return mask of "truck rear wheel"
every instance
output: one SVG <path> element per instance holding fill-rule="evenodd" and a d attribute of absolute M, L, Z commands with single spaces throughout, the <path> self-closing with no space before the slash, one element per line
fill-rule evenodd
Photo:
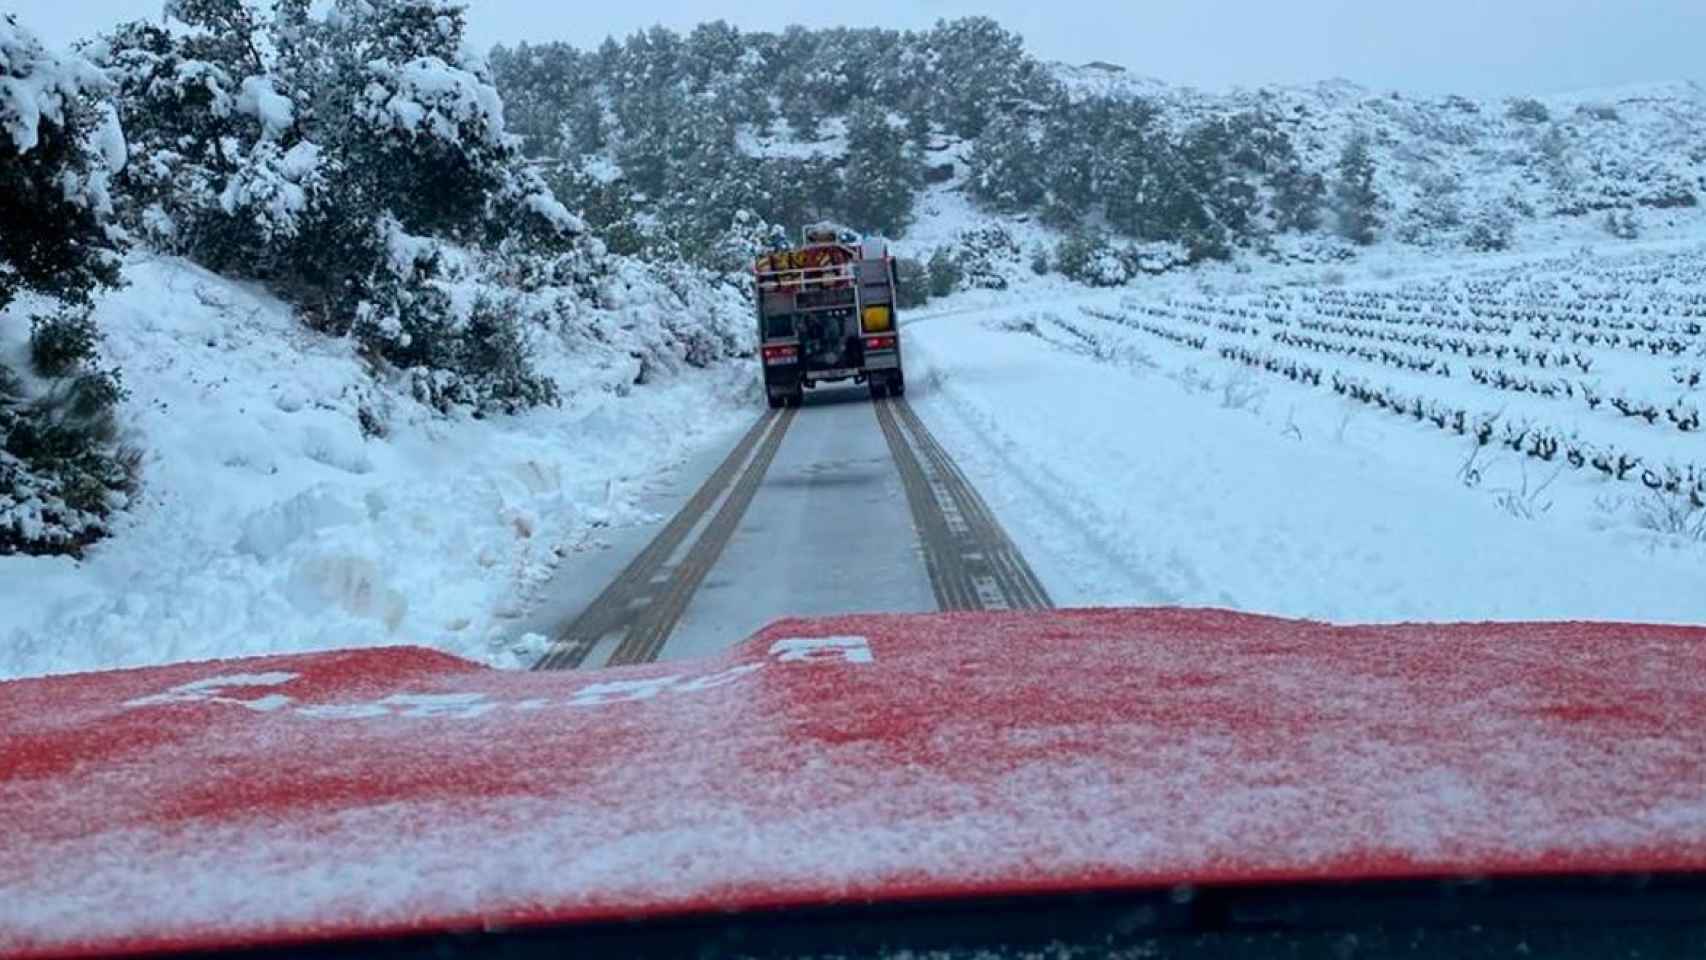
<path fill-rule="evenodd" d="M 873 400 L 885 398 L 889 392 L 888 383 L 884 380 L 874 378 L 870 381 L 869 388 L 871 397 Z"/>
<path fill-rule="evenodd" d="M 887 385 L 888 391 L 894 396 L 899 397 L 904 396 L 905 392 L 904 374 L 897 370 L 892 377 Z"/>
<path fill-rule="evenodd" d="M 784 407 L 784 397 L 776 394 L 767 394 L 768 406 L 772 409 L 778 409 Z"/>

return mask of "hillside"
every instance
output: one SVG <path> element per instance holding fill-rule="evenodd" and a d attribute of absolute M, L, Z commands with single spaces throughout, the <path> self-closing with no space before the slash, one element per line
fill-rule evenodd
<path fill-rule="evenodd" d="M 1696 85 L 1680 84 L 1545 97 L 1418 99 L 1335 81 L 1304 88 L 1271 87 L 1214 95 L 1135 76 L 1115 67 L 1041 64 L 1024 51 L 1022 40 L 989 20 L 971 18 L 915 34 L 860 29 L 747 35 L 716 22 L 681 36 L 660 28 L 585 51 L 555 43 L 494 51 L 494 71 L 530 153 L 556 186 L 627 252 L 728 267 L 774 232 L 793 234 L 806 221 L 825 217 L 900 238 L 901 249 L 925 264 L 941 250 L 938 292 L 1020 276 L 1034 263 L 1098 286 L 1212 259 L 1335 262 L 1377 246 L 1492 252 L 1603 238 L 1630 239 L 1692 226 L 1706 176 L 1706 100 Z M 1347 149 L 1360 142 L 1367 158 L 1347 168 Z M 998 224 L 1008 239 L 984 230 L 962 241 L 963 230 Z"/>

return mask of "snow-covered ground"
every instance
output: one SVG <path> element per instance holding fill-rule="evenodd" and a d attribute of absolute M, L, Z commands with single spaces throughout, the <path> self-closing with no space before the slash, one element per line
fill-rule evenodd
<path fill-rule="evenodd" d="M 1002 308 L 965 310 L 957 299 L 936 304 L 910 329 L 910 399 L 983 491 L 1060 603 L 1077 605 L 1171 604 L 1206 605 L 1334 620 L 1545 619 L 1599 618 L 1706 623 L 1706 548 L 1692 539 L 1649 530 L 1638 518 L 1646 487 L 1523 457 L 1494 445 L 1478 454 L 1472 484 L 1463 475 L 1474 441 L 1220 358 L 1215 347 L 1224 342 L 1261 342 L 1179 319 L 1153 322 L 1155 329 L 1205 335 L 1209 348 L 1201 350 L 1082 312 L 1135 314 L 1170 297 L 1200 297 L 1205 275 L 1040 304 L 1030 297 Z M 1648 461 L 1706 459 L 1699 437 L 1661 423 L 1644 437 Z M 1558 418 L 1618 435 L 1629 429 L 1614 412 L 1566 409 Z M 1215 282 L 1242 287 L 1258 303 L 1266 277 L 1224 274 Z M 1348 278 L 1351 291 L 1392 287 L 1366 273 Z M 1644 387 L 1663 394 L 1663 367 L 1655 367 Z M 1423 276 L 1427 265 L 1411 262 L 1402 273 Z"/>
<path fill-rule="evenodd" d="M 529 662 L 540 638 L 517 642 L 512 628 L 529 590 L 557 565 L 557 551 L 595 548 L 603 526 L 637 520 L 634 491 L 646 479 L 741 425 L 755 398 L 746 364 L 668 375 L 645 387 L 625 388 L 633 372 L 585 349 L 543 342 L 537 361 L 565 387 L 565 404 L 511 418 L 449 419 L 416 404 L 398 386 L 375 383 L 347 342 L 310 334 L 280 301 L 175 259 L 137 258 L 125 270 L 130 286 L 107 296 L 98 311 L 109 359 L 119 364 L 132 397 L 122 409 L 127 438 L 145 452 L 142 501 L 85 560 L 0 556 L 0 678 L 248 654 L 400 643 L 426 644 L 501 666 Z M 390 422 L 387 438 L 364 438 L 358 411 L 364 404 Z M 7 322 L 0 331 L 14 350 L 28 325 Z"/>
<path fill-rule="evenodd" d="M 1192 604 L 1339 620 L 1606 618 L 1706 623 L 1706 546 L 1644 523 L 1645 486 L 1518 455 L 1495 444 L 1475 455 L 1471 439 L 1221 358 L 1218 346 L 1236 344 L 1478 410 L 1536 419 L 1588 440 L 1640 451 L 1648 463 L 1706 464 L 1699 435 L 1569 400 L 1501 392 L 1469 381 L 1464 360 L 1448 379 L 1273 342 L 1271 325 L 1243 335 L 1199 323 L 1239 319 L 1260 326 L 1260 304 L 1285 298 L 1292 321 L 1321 317 L 1321 300 L 1472 282 L 1517 299 L 1588 273 L 1613 293 L 1624 276 L 1641 304 L 1685 305 L 1705 256 L 1690 230 L 1582 255 L 1576 243 L 1501 257 L 1433 258 L 1382 248 L 1357 264 L 1200 268 L 1105 292 L 1022 274 L 1011 289 L 964 292 L 912 313 L 908 325 L 910 398 L 1008 525 L 1059 604 Z M 577 566 L 559 561 L 656 522 L 643 498 L 658 473 L 723 449 L 760 408 L 749 364 L 659 375 L 651 385 L 630 388 L 632 357 L 588 350 L 586 340 L 544 345 L 539 366 L 568 388 L 565 407 L 488 420 L 444 418 L 414 403 L 399 385 L 376 381 L 346 343 L 307 332 L 279 301 L 176 260 L 138 257 L 100 309 L 109 358 L 125 370 L 127 434 L 146 454 L 143 500 L 85 560 L 0 557 L 0 677 L 306 649 L 419 642 L 504 667 L 530 662 L 544 639 L 524 632 L 542 583 Z M 1577 345 L 1597 359 L 1592 375 L 1570 373 L 1613 394 L 1700 406 L 1701 391 L 1670 382 L 1670 367 L 1706 366 L 1706 357 L 1661 358 Z M 943 191 L 928 231 L 969 219 Z M 362 407 L 390 425 L 387 437 L 363 437 Z M 23 325 L 11 324 L 0 348 L 18 350 Z M 1203 350 L 1151 331 L 1204 337 Z"/>

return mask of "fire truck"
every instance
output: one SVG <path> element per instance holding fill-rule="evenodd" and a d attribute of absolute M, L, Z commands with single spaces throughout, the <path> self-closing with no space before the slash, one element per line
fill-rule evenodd
<path fill-rule="evenodd" d="M 767 253 L 754 263 L 755 295 L 765 393 L 770 407 L 801 404 L 805 391 L 826 383 L 868 384 L 872 398 L 904 395 L 901 338 L 897 316 L 895 263 L 883 240 L 860 238 L 849 231 L 828 224 L 806 228 L 801 247 Z"/>

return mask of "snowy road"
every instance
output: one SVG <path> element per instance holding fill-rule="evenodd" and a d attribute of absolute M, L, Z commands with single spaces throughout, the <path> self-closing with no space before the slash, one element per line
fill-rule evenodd
<path fill-rule="evenodd" d="M 658 515 L 677 519 L 582 581 L 576 603 L 558 602 L 546 667 L 600 666 L 712 654 L 784 617 L 873 612 L 1146 605 L 1211 607 L 1339 622 L 1558 620 L 1689 623 L 1706 621 L 1700 557 L 1690 545 L 1609 525 L 1601 505 L 1615 491 L 1581 476 L 1542 479 L 1530 512 L 1499 504 L 1500 489 L 1471 489 L 1461 480 L 1462 445 L 1414 423 L 1366 420 L 1343 399 L 1262 383 L 1210 352 L 1148 337 L 1074 310 L 1065 318 L 1022 305 L 944 312 L 909 334 L 907 400 L 872 403 L 863 388 L 819 391 L 801 411 L 764 415 L 717 469 L 699 468 Z M 581 599 L 609 581 L 603 595 L 589 606 Z"/>
<path fill-rule="evenodd" d="M 761 416 L 666 525 L 587 606 L 553 631 L 551 648 L 537 665 L 544 669 L 592 667 L 714 654 L 779 618 L 853 613 L 1048 607 L 1047 593 L 958 467 L 903 400 L 872 402 L 861 387 L 814 392 L 802 409 Z"/>

